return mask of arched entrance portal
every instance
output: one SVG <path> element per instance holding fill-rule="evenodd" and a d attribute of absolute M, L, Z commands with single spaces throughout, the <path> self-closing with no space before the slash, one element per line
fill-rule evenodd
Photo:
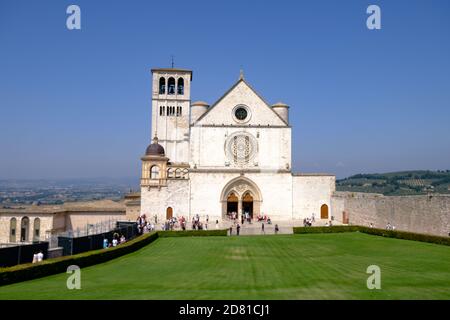
<path fill-rule="evenodd" d="M 234 192 L 231 192 L 227 198 L 227 209 L 226 213 L 230 216 L 232 212 L 238 212 L 238 204 L 239 200 L 237 196 Z"/>
<path fill-rule="evenodd" d="M 260 209 L 262 201 L 261 193 L 257 185 L 252 181 L 246 177 L 240 176 L 228 182 L 224 187 L 222 191 L 220 200 L 222 203 L 222 217 L 224 218 L 228 216 L 233 212 L 237 212 L 239 220 L 247 211 L 252 218 L 260 214 Z"/>
<path fill-rule="evenodd" d="M 250 192 L 246 192 L 243 197 L 242 200 L 242 212 L 244 215 L 245 217 L 248 213 L 252 219 L 253 217 L 253 198 Z"/>
<path fill-rule="evenodd" d="M 172 218 L 173 216 L 173 209 L 170 207 L 169 206 L 166 210 L 166 220 L 168 220 Z"/>
<path fill-rule="evenodd" d="M 321 219 L 328 219 L 328 206 L 325 204 L 324 203 L 321 207 L 321 211 L 320 209 L 321 215 Z"/>

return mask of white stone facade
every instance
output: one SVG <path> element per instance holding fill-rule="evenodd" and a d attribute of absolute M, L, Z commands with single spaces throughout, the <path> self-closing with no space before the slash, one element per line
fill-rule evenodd
<path fill-rule="evenodd" d="M 152 132 L 159 138 L 147 150 L 146 155 L 142 158 L 143 168 L 141 183 L 141 213 L 149 217 L 157 216 L 160 222 L 171 216 L 191 218 L 198 213 L 202 218 L 209 216 L 211 221 L 224 219 L 229 211 L 235 211 L 240 215 L 248 211 L 252 216 L 265 215 L 274 220 L 301 220 L 314 214 L 316 218 L 330 219 L 331 197 L 335 189 L 335 176 L 323 174 L 296 174 L 291 172 L 291 127 L 288 122 L 288 106 L 282 103 L 271 106 L 241 77 L 217 102 L 210 106 L 204 102 L 192 103 L 194 112 L 191 116 L 190 87 L 192 71 L 177 69 L 153 69 L 152 102 Z M 176 85 L 181 77 L 184 88 L 170 93 L 160 83 L 167 83 L 169 78 L 174 78 Z M 168 105 L 182 106 L 182 109 L 173 109 L 168 113 L 161 108 Z"/>

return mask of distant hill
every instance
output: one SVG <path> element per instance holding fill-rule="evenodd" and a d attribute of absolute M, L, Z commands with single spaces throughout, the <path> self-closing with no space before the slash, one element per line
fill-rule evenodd
<path fill-rule="evenodd" d="M 450 170 L 426 171 L 422 169 L 417 171 L 410 171 L 386 173 L 364 174 L 358 174 L 342 179 L 336 180 L 336 191 L 342 191 L 380 193 L 386 195 L 416 195 L 434 193 L 450 194 Z"/>

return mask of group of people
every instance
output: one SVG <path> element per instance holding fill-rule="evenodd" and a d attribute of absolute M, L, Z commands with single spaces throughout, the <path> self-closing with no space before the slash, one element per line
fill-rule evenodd
<path fill-rule="evenodd" d="M 308 217 L 303 219 L 303 224 L 305 227 L 310 226 L 312 226 L 313 222 L 315 222 L 314 217 L 310 218 Z"/>
<path fill-rule="evenodd" d="M 396 227 L 389 222 L 388 222 L 386 226 L 387 231 L 388 230 L 390 230 L 394 231 Z"/>
<path fill-rule="evenodd" d="M 237 212 L 233 211 L 231 212 L 227 212 L 227 215 L 230 220 L 235 221 L 236 221 L 236 220 L 238 216 Z"/>
<path fill-rule="evenodd" d="M 32 263 L 35 263 L 43 261 L 44 257 L 44 255 L 42 251 L 38 251 L 40 252 L 37 252 L 33 254 L 33 258 Z"/>
<path fill-rule="evenodd" d="M 238 221 L 238 223 L 236 225 L 236 235 L 239 236 L 240 232 L 241 226 Z M 261 233 L 264 234 L 265 234 L 265 224 L 263 221 L 261 224 Z M 275 224 L 274 229 L 275 234 L 278 234 L 279 230 L 279 228 L 278 224 Z M 233 233 L 233 225 L 231 225 L 229 229 L 229 231 L 230 237 Z"/>
<path fill-rule="evenodd" d="M 126 239 L 124 235 L 119 235 L 118 233 L 114 233 L 113 236 L 113 238 L 111 242 L 106 238 L 103 239 L 103 247 L 104 249 L 108 248 L 115 247 L 120 244 L 122 244 L 126 242 Z"/>
<path fill-rule="evenodd" d="M 270 218 L 266 215 L 264 215 L 258 214 L 256 218 L 257 221 L 259 222 L 263 221 L 269 223 L 270 225 L 271 221 Z"/>
<path fill-rule="evenodd" d="M 155 216 L 155 224 L 152 222 L 148 222 L 145 214 L 141 214 L 138 218 L 136 222 L 137 222 L 138 233 L 141 234 L 147 233 L 155 230 L 155 225 L 157 222 L 157 216 Z"/>
<path fill-rule="evenodd" d="M 240 221 L 242 225 L 246 222 L 250 224 L 251 224 L 253 218 L 249 211 L 245 211 L 241 216 Z M 255 218 L 256 221 L 261 222 L 265 222 L 269 224 L 271 224 L 272 223 L 270 218 L 266 215 L 264 215 L 258 214 Z M 232 221 L 233 221 L 235 225 L 238 219 L 238 213 L 234 211 L 227 213 L 227 217 Z"/>

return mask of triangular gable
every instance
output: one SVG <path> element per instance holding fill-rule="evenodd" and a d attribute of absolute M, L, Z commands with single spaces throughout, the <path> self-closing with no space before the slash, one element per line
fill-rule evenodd
<path fill-rule="evenodd" d="M 241 78 L 200 117 L 195 123 L 195 125 L 229 125 L 231 124 L 236 125 L 237 123 L 233 121 L 232 111 L 236 105 L 243 104 L 247 106 L 251 112 L 250 120 L 244 124 L 250 125 L 289 126 L 269 105 L 243 78 Z"/>

